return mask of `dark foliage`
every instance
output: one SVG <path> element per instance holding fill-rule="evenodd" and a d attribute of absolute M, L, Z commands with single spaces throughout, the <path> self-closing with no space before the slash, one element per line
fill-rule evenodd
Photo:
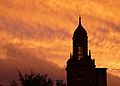
<path fill-rule="evenodd" d="M 56 80 L 56 86 L 65 86 L 65 82 L 64 84 L 63 80 Z"/>
<path fill-rule="evenodd" d="M 15 81 L 13 80 L 9 82 L 10 84 L 10 86 L 18 86 L 18 83 Z"/>
<path fill-rule="evenodd" d="M 38 73 L 36 74 L 32 72 L 28 74 L 29 73 L 26 73 L 24 74 L 19 71 L 18 70 L 19 80 L 19 84 L 15 81 L 13 80 L 9 82 L 11 84 L 8 86 L 53 86 L 53 80 L 50 78 L 48 78 L 48 75 L 42 75 Z M 56 80 L 56 86 L 65 86 L 65 82 L 64 84 L 63 80 Z"/>

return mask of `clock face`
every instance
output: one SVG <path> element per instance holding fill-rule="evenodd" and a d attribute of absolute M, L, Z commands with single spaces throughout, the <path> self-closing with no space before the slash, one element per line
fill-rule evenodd
<path fill-rule="evenodd" d="M 82 47 L 78 47 L 78 60 L 80 60 L 83 56 L 83 48 Z"/>

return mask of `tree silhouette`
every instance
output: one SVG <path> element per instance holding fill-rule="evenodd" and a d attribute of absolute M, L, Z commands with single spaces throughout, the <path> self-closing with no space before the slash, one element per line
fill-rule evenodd
<path fill-rule="evenodd" d="M 52 86 L 53 84 L 53 83 L 52 79 L 48 78 L 48 75 L 42 75 L 38 73 L 39 74 L 32 73 L 32 72 L 29 74 L 25 73 L 24 76 L 21 72 L 17 72 L 19 73 L 19 79 L 21 86 Z"/>
<path fill-rule="evenodd" d="M 18 83 L 14 80 L 8 82 L 11 84 L 8 86 L 18 86 Z"/>
<path fill-rule="evenodd" d="M 34 72 L 28 73 L 24 73 L 24 74 L 19 71 L 18 70 L 19 84 L 15 81 L 13 80 L 9 82 L 11 84 L 8 86 L 53 86 L 53 80 L 50 78 L 48 78 L 48 75 L 42 75 L 39 73 L 32 73 Z M 65 86 L 65 82 L 64 84 L 63 80 L 56 80 L 56 86 Z"/>
<path fill-rule="evenodd" d="M 63 80 L 56 80 L 56 86 L 65 86 L 65 82 L 64 84 Z"/>

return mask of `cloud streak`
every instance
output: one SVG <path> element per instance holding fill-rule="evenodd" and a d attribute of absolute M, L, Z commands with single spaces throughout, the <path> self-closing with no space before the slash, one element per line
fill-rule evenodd
<path fill-rule="evenodd" d="M 36 0 L 37 1 L 29 0 L 13 0 L 15 1 L 9 0 L 0 0 L 0 59 L 1 57 L 3 63 L 7 62 L 8 61 L 12 63 L 13 62 L 17 60 L 19 63 L 24 65 L 19 66 L 25 68 L 25 63 L 20 61 L 23 61 L 24 57 L 30 57 L 28 63 L 32 65 L 30 66 L 33 67 L 38 65 L 35 65 L 31 64 L 33 59 L 34 57 L 40 60 L 36 61 L 39 63 L 38 61 L 45 61 L 49 66 L 49 62 L 55 65 L 57 64 L 59 68 L 65 68 L 65 63 L 66 61 L 69 57 L 69 53 L 72 52 L 72 35 L 78 24 L 78 15 L 80 15 L 81 13 L 82 19 L 82 23 L 83 27 L 87 30 L 89 39 L 89 48 L 91 49 L 92 53 L 92 57 L 96 59 L 96 63 L 98 67 L 103 67 L 114 68 L 119 69 L 120 67 L 119 61 L 120 61 L 119 55 L 120 53 L 119 46 L 120 48 L 120 27 L 119 23 L 120 21 L 119 17 L 120 13 L 119 9 L 120 7 L 119 0 L 114 1 L 112 0 L 106 1 L 108 0 L 100 0 L 102 1 L 94 0 L 89 1 L 83 0 L 84 1 L 74 0 L 76 1 L 70 0 L 56 0 L 58 1 L 52 0 L 48 1 Z M 108 72 L 114 75 L 115 75 L 117 74 L 110 70 Z M 31 54 L 35 56 L 31 57 Z M 19 67 L 16 63 L 17 67 Z M 118 72 L 117 76 L 119 76 Z M 9 66 L 11 67 L 12 64 Z"/>

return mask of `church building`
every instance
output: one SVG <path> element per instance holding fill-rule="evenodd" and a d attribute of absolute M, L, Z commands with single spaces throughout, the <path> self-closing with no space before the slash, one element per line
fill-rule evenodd
<path fill-rule="evenodd" d="M 88 55 L 88 38 L 86 30 L 82 27 L 81 22 L 81 18 L 79 18 L 79 24 L 73 35 L 73 50 L 71 55 L 70 53 L 70 57 L 67 62 L 66 73 L 67 71 L 67 86 L 107 86 L 107 72 L 106 74 L 107 68 L 96 68 L 95 61 L 95 60 L 91 58 L 91 54 L 90 50 Z"/>

